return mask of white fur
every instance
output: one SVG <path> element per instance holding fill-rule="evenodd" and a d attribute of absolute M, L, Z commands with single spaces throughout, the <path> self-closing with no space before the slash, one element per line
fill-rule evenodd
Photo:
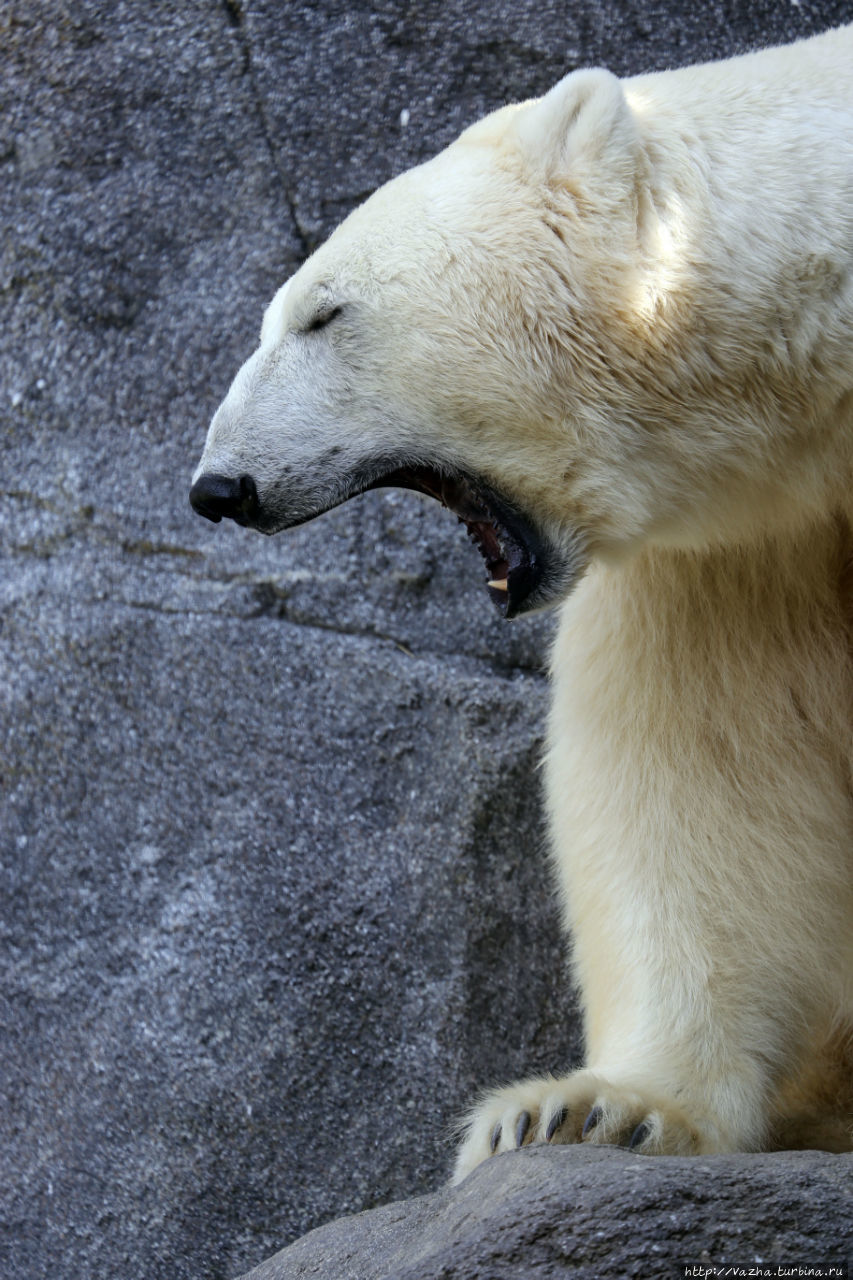
<path fill-rule="evenodd" d="M 357 210 L 271 302 L 260 344 L 213 421 L 199 472 L 253 473 L 262 499 L 281 503 L 285 523 L 329 505 L 352 467 L 395 452 L 476 472 L 536 518 L 556 546 L 580 537 L 591 563 L 564 605 L 555 650 L 546 783 L 554 851 L 585 1013 L 589 1068 L 560 1080 L 529 1081 L 486 1097 L 471 1117 L 456 1174 L 520 1140 L 576 1141 L 593 1106 L 585 1141 L 638 1141 L 640 1151 L 716 1151 L 784 1145 L 852 1146 L 849 1033 L 853 1022 L 853 853 L 851 607 L 853 425 L 853 27 L 729 62 L 619 81 L 604 71 L 575 72 L 540 100 L 491 114 L 431 162 L 396 179 Z M 307 331 L 313 313 L 332 304 L 344 308 L 327 330 Z"/>

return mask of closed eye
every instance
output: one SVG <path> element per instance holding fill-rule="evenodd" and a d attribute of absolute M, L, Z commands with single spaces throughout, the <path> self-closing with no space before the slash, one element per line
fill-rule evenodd
<path fill-rule="evenodd" d="M 343 311 L 341 306 L 335 306 L 317 313 L 304 328 L 302 331 L 306 333 L 319 331 L 324 328 Z"/>

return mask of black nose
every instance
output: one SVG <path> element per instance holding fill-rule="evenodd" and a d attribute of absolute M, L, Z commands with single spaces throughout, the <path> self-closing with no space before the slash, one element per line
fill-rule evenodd
<path fill-rule="evenodd" d="M 237 479 L 214 473 L 204 473 L 190 489 L 189 500 L 195 512 L 214 522 L 219 522 L 223 516 L 234 520 L 241 525 L 252 525 L 260 510 L 256 485 L 252 476 L 244 474 Z"/>

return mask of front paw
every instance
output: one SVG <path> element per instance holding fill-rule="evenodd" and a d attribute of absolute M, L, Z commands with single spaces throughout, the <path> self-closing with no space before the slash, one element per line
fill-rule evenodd
<path fill-rule="evenodd" d="M 474 1167 L 493 1154 L 533 1143 L 586 1143 L 624 1146 L 644 1154 L 694 1154 L 704 1148 L 699 1131 L 677 1105 L 654 1095 L 646 1089 L 612 1083 L 590 1071 L 583 1070 L 559 1079 L 550 1077 L 525 1081 L 487 1095 L 468 1118 L 454 1173 L 454 1182 L 460 1182 Z"/>

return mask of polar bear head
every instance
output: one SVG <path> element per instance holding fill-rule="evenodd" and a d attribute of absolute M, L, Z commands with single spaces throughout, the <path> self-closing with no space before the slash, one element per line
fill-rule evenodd
<path fill-rule="evenodd" d="M 226 516 L 270 535 L 307 520 L 370 488 L 393 484 L 417 489 L 440 500 L 465 522 L 483 553 L 492 600 L 508 618 L 555 601 L 567 594 L 592 553 L 634 543 L 677 507 L 686 479 L 669 483 L 672 452 L 661 443 L 671 428 L 672 397 L 662 397 L 642 327 L 655 287 L 643 238 L 652 207 L 638 121 L 617 78 L 598 70 L 574 72 L 540 100 L 499 110 L 473 126 L 439 156 L 388 183 L 357 209 L 275 295 L 264 317 L 259 348 L 239 371 L 210 428 L 190 497 L 195 510 L 213 520 Z"/>

